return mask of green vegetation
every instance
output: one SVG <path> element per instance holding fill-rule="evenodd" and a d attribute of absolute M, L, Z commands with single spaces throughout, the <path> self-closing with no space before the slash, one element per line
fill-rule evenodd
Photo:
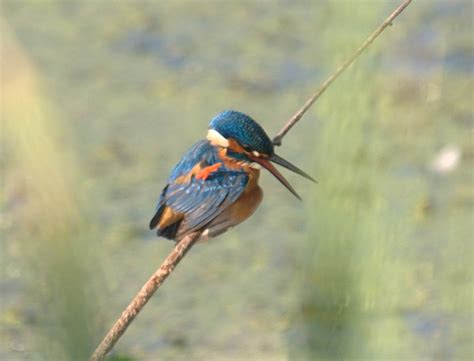
<path fill-rule="evenodd" d="M 146 229 L 157 198 L 172 166 L 190 145 L 205 134 L 208 120 L 222 109 L 234 108 L 252 115 L 273 135 L 329 74 L 358 46 L 398 2 L 354 1 L 296 2 L 231 2 L 219 1 L 115 2 L 1 1 L 2 26 L 1 149 L 2 181 L 0 231 L 0 360 L 84 360 L 138 289 L 173 247 Z M 300 204 L 268 174 L 261 177 L 266 199 L 255 215 L 247 222 L 213 242 L 194 248 L 117 344 L 114 360 L 463 360 L 473 359 L 473 192 L 472 105 L 472 3 L 468 1 L 416 1 L 324 95 L 287 136 L 278 152 L 316 177 L 318 186 L 292 175 L 288 177 L 305 200 Z M 434 167 L 433 163 L 447 145 L 462 155 L 452 168 Z"/>
<path fill-rule="evenodd" d="M 324 175 L 324 181 L 314 189 L 308 214 L 313 221 L 309 224 L 308 240 L 301 248 L 300 258 L 304 260 L 303 267 L 299 267 L 301 281 L 299 309 L 294 322 L 294 333 L 290 338 L 290 359 L 299 359 L 304 355 L 307 360 L 335 360 L 352 359 L 371 360 L 397 358 L 410 352 L 416 359 L 415 354 L 406 344 L 411 340 L 405 334 L 406 326 L 400 312 L 405 305 L 402 296 L 405 291 L 402 284 L 404 261 L 394 257 L 395 242 L 406 242 L 406 235 L 395 230 L 389 219 L 394 218 L 390 213 L 390 203 L 384 198 L 383 187 L 389 180 L 388 170 L 379 163 L 387 148 L 377 140 L 383 138 L 383 124 L 379 120 L 394 112 L 388 96 L 379 92 L 384 86 L 384 80 L 372 71 L 374 61 L 369 59 L 354 67 L 348 75 L 330 91 L 339 95 L 322 99 L 318 104 L 316 114 L 322 119 L 313 150 L 316 174 Z M 377 21 L 381 12 L 379 7 L 373 7 L 371 11 L 344 7 L 336 3 L 328 10 L 338 14 L 339 23 L 347 23 L 355 30 L 351 33 L 327 31 L 321 34 L 322 43 L 329 44 L 323 49 L 330 64 L 336 59 L 348 58 L 346 52 L 340 50 L 345 44 L 350 49 L 355 49 Z M 396 221 L 400 224 L 405 223 L 405 219 L 399 217 Z M 373 56 L 374 50 L 367 57 Z"/>

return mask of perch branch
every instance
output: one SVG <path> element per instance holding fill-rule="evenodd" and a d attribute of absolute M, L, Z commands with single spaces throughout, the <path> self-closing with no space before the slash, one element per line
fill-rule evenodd
<path fill-rule="evenodd" d="M 405 0 L 367 39 L 346 62 L 339 67 L 334 74 L 329 77 L 322 85 L 318 91 L 308 99 L 306 103 L 291 117 L 277 135 L 273 138 L 273 144 L 280 147 L 283 138 L 289 131 L 302 117 L 305 113 L 333 82 L 338 78 L 340 74 L 346 70 L 375 39 L 390 25 L 392 25 L 393 20 L 410 4 L 412 0 Z"/>
<path fill-rule="evenodd" d="M 149 279 L 127 307 L 122 313 L 110 330 L 91 356 L 90 361 L 98 361 L 103 360 L 107 353 L 111 350 L 130 324 L 165 280 L 171 273 L 176 266 L 194 244 L 201 234 L 197 232 L 189 235 L 177 243 L 175 247 L 158 269 Z"/>

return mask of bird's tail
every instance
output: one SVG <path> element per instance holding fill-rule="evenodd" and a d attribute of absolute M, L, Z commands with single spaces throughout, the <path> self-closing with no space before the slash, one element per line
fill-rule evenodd
<path fill-rule="evenodd" d="M 159 227 L 160 222 L 163 215 L 164 210 L 167 208 L 165 204 L 161 204 L 158 208 L 155 214 L 151 220 L 149 224 L 150 231 L 157 228 L 157 235 L 172 240 L 176 240 L 176 236 L 180 225 L 181 225 L 182 219 L 176 219 L 173 223 L 166 225 L 162 228 Z"/>
<path fill-rule="evenodd" d="M 163 213 L 165 206 L 164 204 L 161 204 L 158 208 L 155 214 L 151 220 L 149 224 L 150 231 L 157 227 L 160 221 L 162 213 Z"/>

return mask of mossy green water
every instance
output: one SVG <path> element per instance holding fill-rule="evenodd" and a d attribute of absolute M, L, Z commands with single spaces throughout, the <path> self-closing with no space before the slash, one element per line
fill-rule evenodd
<path fill-rule="evenodd" d="M 164 360 L 378 360 L 393 359 L 462 360 L 472 358 L 472 207 L 473 203 L 472 172 L 472 4 L 468 1 L 416 1 L 323 96 L 286 138 L 278 152 L 320 180 L 317 186 L 291 175 L 287 176 L 305 200 L 300 204 L 268 174 L 261 177 L 266 199 L 253 218 L 212 243 L 195 247 L 118 343 L 118 359 Z M 87 353 L 173 246 L 146 230 L 155 202 L 172 166 L 190 145 L 205 134 L 208 120 L 222 109 L 235 108 L 254 116 L 273 135 L 328 75 L 352 52 L 397 4 L 393 1 L 261 2 L 185 1 L 161 2 L 56 2 L 2 1 L 2 14 L 33 66 L 40 85 L 32 97 L 47 105 L 46 136 L 30 131 L 24 139 L 54 140 L 56 155 L 47 150 L 37 153 L 69 176 L 61 198 L 77 202 L 73 225 L 71 234 L 55 230 L 51 239 L 29 227 L 21 216 L 34 201 L 26 197 L 19 165 L 27 168 L 31 161 L 8 136 L 0 164 L 5 172 L 2 196 L 1 293 L 1 360 L 25 360 L 78 359 Z M 438 170 L 432 163 L 448 144 L 462 154 L 453 170 Z M 34 222 L 45 224 L 58 217 L 46 212 Z M 46 190 L 51 169 L 39 167 Z M 31 281 L 41 278 L 40 293 Z M 8 123 L 21 125 L 20 118 Z"/>

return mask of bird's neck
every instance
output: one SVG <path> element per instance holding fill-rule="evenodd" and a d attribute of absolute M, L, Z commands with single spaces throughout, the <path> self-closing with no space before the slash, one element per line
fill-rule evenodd
<path fill-rule="evenodd" d="M 254 167 L 253 163 L 241 160 L 231 157 L 227 155 L 227 149 L 223 148 L 218 150 L 218 156 L 222 161 L 225 167 L 233 170 L 242 171 L 246 173 L 249 177 L 248 183 L 245 191 L 246 193 L 251 192 L 256 188 L 258 188 L 258 182 L 260 174 L 260 170 L 259 167 Z"/>
<path fill-rule="evenodd" d="M 228 155 L 228 151 L 225 147 L 218 150 L 218 156 L 223 162 L 223 163 L 227 168 L 235 170 L 244 171 L 251 174 L 259 174 L 259 169 L 254 166 L 253 167 L 253 163 L 246 160 L 242 157 L 241 159 L 237 157 L 231 156 Z"/>

